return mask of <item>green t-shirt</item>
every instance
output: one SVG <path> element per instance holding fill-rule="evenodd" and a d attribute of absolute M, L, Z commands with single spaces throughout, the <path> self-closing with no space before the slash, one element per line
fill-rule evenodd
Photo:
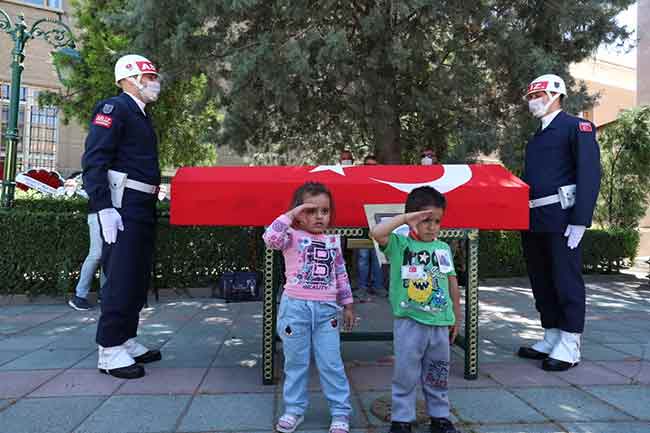
<path fill-rule="evenodd" d="M 389 297 L 393 313 L 397 317 L 407 317 L 425 325 L 436 326 L 449 326 L 455 323 L 453 304 L 449 294 L 448 276 L 456 276 L 453 264 L 453 256 L 447 243 L 437 240 L 426 242 L 418 241 L 409 237 L 391 233 L 387 243 L 382 249 L 390 263 L 390 286 Z"/>

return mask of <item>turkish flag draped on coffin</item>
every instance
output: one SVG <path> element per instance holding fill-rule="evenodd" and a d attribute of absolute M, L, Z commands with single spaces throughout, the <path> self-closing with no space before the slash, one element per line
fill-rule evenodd
<path fill-rule="evenodd" d="M 363 204 L 403 204 L 409 191 L 419 186 L 431 185 L 447 197 L 447 210 L 443 219 L 443 226 L 449 228 L 464 228 L 522 230 L 528 229 L 529 207 L 529 190 L 527 185 L 500 165 L 436 165 L 432 166 L 384 165 L 332 166 L 199 167 L 180 168 L 173 179 L 171 189 L 171 223 L 177 225 L 242 226 L 268 226 L 277 216 L 287 211 L 294 190 L 306 181 L 322 182 L 331 190 L 335 204 L 335 216 L 331 226 L 346 227 L 367 227 Z"/>

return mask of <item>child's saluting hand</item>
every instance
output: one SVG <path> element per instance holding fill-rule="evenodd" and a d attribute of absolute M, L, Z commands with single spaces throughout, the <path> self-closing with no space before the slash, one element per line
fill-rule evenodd
<path fill-rule="evenodd" d="M 285 215 L 293 219 L 295 227 L 313 234 L 322 234 L 329 226 L 331 205 L 329 196 L 324 194 L 309 196 L 304 198 L 304 203 L 297 205 Z"/>
<path fill-rule="evenodd" d="M 421 211 L 413 212 L 404 214 L 405 221 L 407 225 L 409 225 L 413 229 L 420 223 L 433 216 L 433 209 L 428 209 Z"/>
<path fill-rule="evenodd" d="M 316 204 L 312 203 L 304 203 L 287 212 L 286 215 L 290 218 L 294 220 L 296 220 L 304 211 L 312 209 L 317 209 L 318 207 Z"/>
<path fill-rule="evenodd" d="M 430 242 L 437 238 L 440 228 L 440 224 L 443 214 L 443 210 L 439 208 L 433 208 L 420 211 L 408 213 L 404 215 L 404 219 L 409 226 L 412 232 L 416 235 L 418 240 L 426 242 Z"/>

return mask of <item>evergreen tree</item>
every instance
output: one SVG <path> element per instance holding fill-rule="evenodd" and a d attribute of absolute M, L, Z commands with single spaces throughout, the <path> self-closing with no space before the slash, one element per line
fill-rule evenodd
<path fill-rule="evenodd" d="M 547 72 L 563 76 L 571 88 L 568 110 L 573 112 L 593 102 L 568 73 L 568 64 L 586 59 L 600 44 L 622 41 L 630 34 L 616 23 L 614 17 L 634 1 L 630 0 L 609 1 L 591 0 L 489 0 L 467 1 L 393 0 L 355 1 L 325 0 L 313 1 L 269 0 L 189 0 L 182 3 L 170 0 L 131 0 L 131 13 L 121 22 L 124 27 L 145 29 L 136 35 L 136 44 L 164 54 L 164 69 L 172 71 L 176 80 L 205 73 L 211 93 L 227 111 L 219 142 L 228 143 L 243 152 L 307 152 L 310 158 L 328 158 L 343 147 L 355 147 L 376 153 L 384 164 L 411 160 L 423 147 L 432 147 L 443 160 L 469 160 L 479 152 L 499 151 L 502 159 L 515 171 L 520 165 L 523 146 L 534 125 L 521 99 L 522 91 L 533 78 Z"/>
<path fill-rule="evenodd" d="M 134 53 L 143 54 L 156 64 L 161 66 L 163 54 L 136 46 L 133 41 L 141 30 L 137 28 L 121 27 L 116 17 L 122 16 L 126 10 L 133 6 L 128 0 L 72 0 L 71 5 L 74 12 L 77 44 L 81 55 L 81 62 L 71 64 L 74 72 L 64 84 L 67 90 L 62 93 L 43 93 L 40 102 L 46 105 L 56 105 L 63 110 L 64 120 L 75 119 L 87 127 L 95 105 L 101 100 L 118 94 L 121 90 L 114 84 L 114 65 L 117 59 L 125 54 Z M 213 163 L 216 158 L 215 146 L 210 142 L 222 116 L 213 101 L 205 101 L 208 89 L 206 77 L 200 74 L 186 75 L 177 80 L 165 80 L 165 68 L 159 68 L 163 74 L 163 90 L 159 99 L 150 109 L 159 139 L 160 158 L 162 166 L 196 165 Z M 55 62 L 70 62 L 69 58 L 55 55 Z"/>

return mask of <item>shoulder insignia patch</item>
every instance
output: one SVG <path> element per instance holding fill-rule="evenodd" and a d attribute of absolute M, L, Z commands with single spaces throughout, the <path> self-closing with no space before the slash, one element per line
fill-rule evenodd
<path fill-rule="evenodd" d="M 591 132 L 593 131 L 592 124 L 588 122 L 580 122 L 579 125 L 579 130 L 582 132 Z"/>
<path fill-rule="evenodd" d="M 114 109 L 114 105 L 110 104 L 106 103 L 108 104 L 104 104 L 103 109 L 102 107 L 102 112 L 105 114 L 110 114 L 113 110 Z"/>
<path fill-rule="evenodd" d="M 112 124 L 112 119 L 110 116 L 101 114 L 97 114 L 93 120 L 91 124 L 99 126 L 106 128 L 111 128 Z"/>

